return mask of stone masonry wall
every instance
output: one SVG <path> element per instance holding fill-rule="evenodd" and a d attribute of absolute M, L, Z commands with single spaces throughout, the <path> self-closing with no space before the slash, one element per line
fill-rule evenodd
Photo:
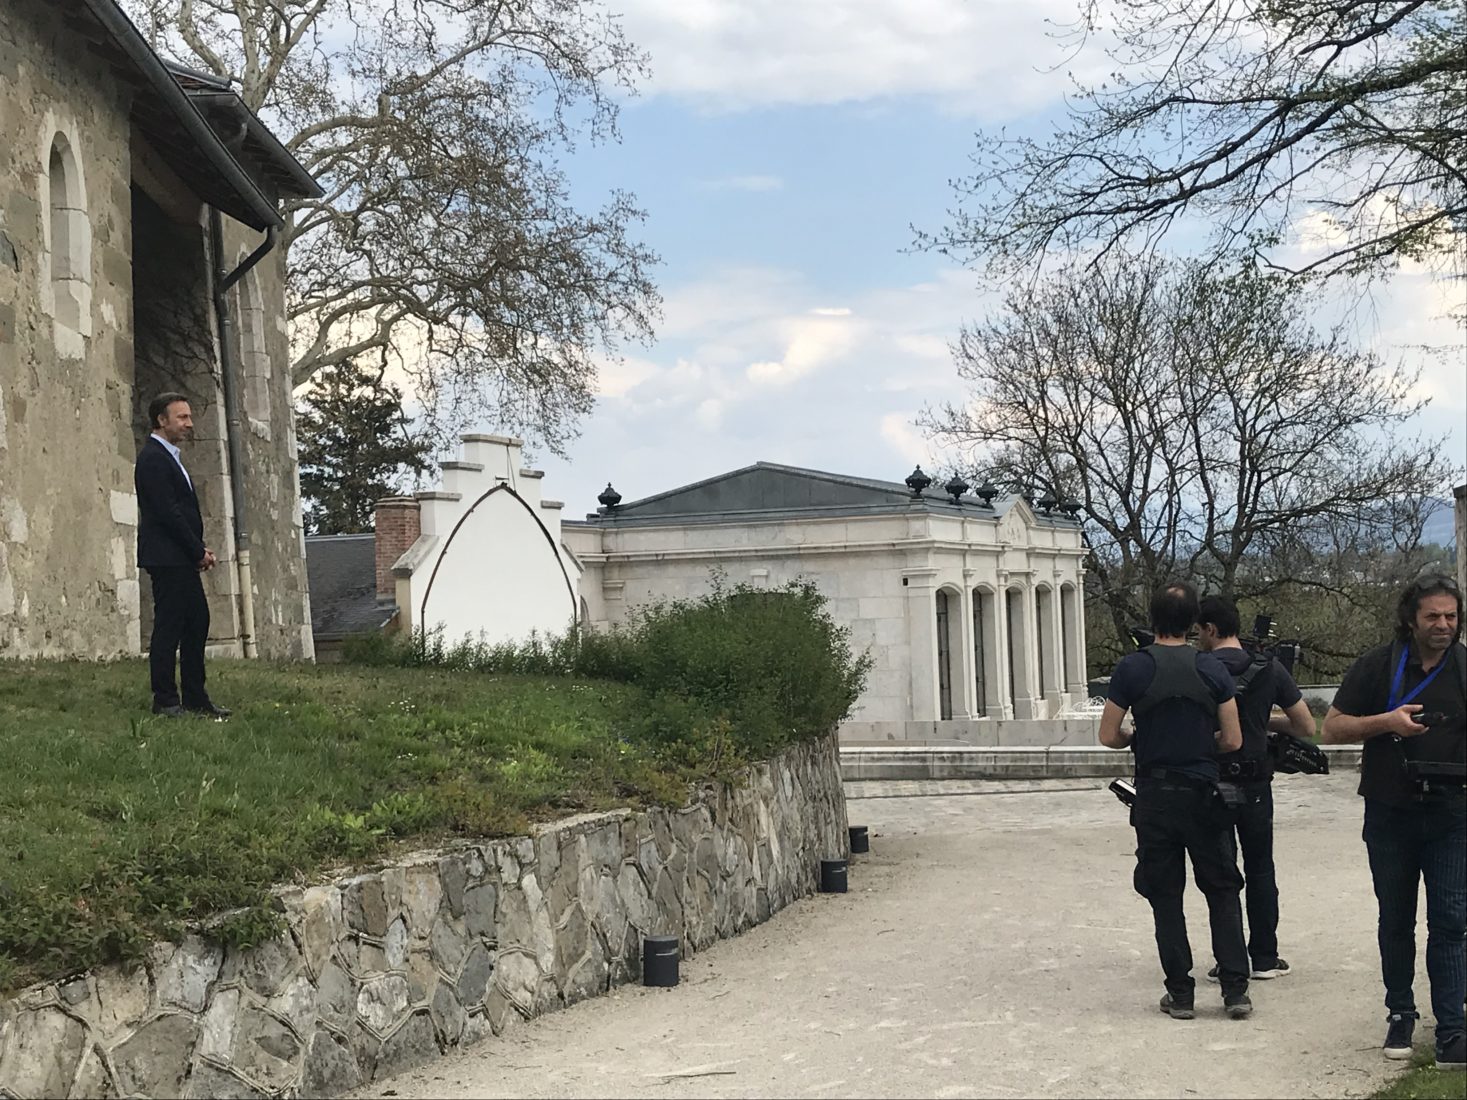
<path fill-rule="evenodd" d="M 107 656 L 138 652 L 140 598 L 134 563 L 136 512 L 131 459 L 132 301 L 128 109 L 130 93 L 101 58 L 84 49 L 50 0 L 8 0 L 0 6 L 0 657 Z M 65 149 L 63 171 L 51 177 L 52 152 Z M 67 191 L 64 211 L 55 209 L 60 191 Z M 69 294 L 74 312 L 61 308 Z"/>
<path fill-rule="evenodd" d="M 706 787 L 686 808 L 589 815 L 556 823 L 528 836 L 416 854 L 383 869 L 328 885 L 280 892 L 289 933 L 250 950 L 225 949 L 199 935 L 155 947 L 140 966 L 112 967 L 30 989 L 0 1006 L 0 1094 L 10 1097 L 284 1097 L 336 1095 L 504 1031 L 516 1023 L 639 979 L 642 936 L 679 934 L 685 955 L 742 932 L 817 888 L 819 860 L 845 857 L 848 847 L 846 815 L 834 737 L 791 749 L 771 762 L 753 767 L 733 786 Z"/>

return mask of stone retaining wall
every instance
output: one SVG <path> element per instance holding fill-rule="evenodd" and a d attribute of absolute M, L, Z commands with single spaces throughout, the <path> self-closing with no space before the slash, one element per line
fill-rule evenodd
<path fill-rule="evenodd" d="M 843 777 L 849 781 L 888 780 L 940 780 L 1098 778 L 1133 776 L 1136 764 L 1132 754 L 1098 747 L 1082 748 L 1073 746 L 993 748 L 895 745 L 889 746 L 852 745 L 842 745 L 840 754 Z M 1334 774 L 1358 768 L 1362 749 L 1357 746 L 1323 746 Z"/>
<path fill-rule="evenodd" d="M 199 935 L 155 947 L 139 966 L 113 967 L 34 988 L 0 1005 L 0 1094 L 12 1097 L 235 1097 L 336 1095 L 502 1031 L 516 1023 L 639 979 L 643 935 L 679 934 L 685 955 L 743 931 L 817 888 L 819 860 L 847 855 L 847 821 L 834 737 L 796 748 L 749 771 L 739 784 L 706 788 L 684 809 L 589 815 L 556 823 L 532 835 L 416 854 L 390 866 L 329 885 L 280 891 L 289 931 L 278 939 L 248 950 L 225 949 Z"/>
<path fill-rule="evenodd" d="M 1091 717 L 1032 719 L 951 719 L 935 721 L 849 721 L 839 728 L 841 744 L 884 744 L 934 746 L 945 745 L 968 745 L 980 747 L 1017 747 L 1044 748 L 1052 746 L 1094 746 L 1098 740 L 1099 714 Z"/>

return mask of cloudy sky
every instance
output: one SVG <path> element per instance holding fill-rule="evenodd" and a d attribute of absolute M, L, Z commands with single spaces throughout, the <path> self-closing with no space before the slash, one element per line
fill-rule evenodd
<path fill-rule="evenodd" d="M 978 125 L 1041 134 L 1058 118 L 1069 72 L 1098 72 L 1103 55 L 1067 57 L 1045 21 L 1069 19 L 1073 0 L 798 0 L 615 0 L 630 38 L 651 53 L 655 77 L 623 111 L 621 144 L 579 153 L 570 166 L 577 199 L 591 206 L 615 186 L 634 192 L 649 214 L 643 238 L 660 253 L 665 314 L 655 343 L 602 370 L 600 401 L 564 460 L 540 453 L 547 496 L 567 501 L 567 517 L 590 511 L 608 479 L 629 500 L 762 460 L 899 480 L 916 464 L 939 461 L 912 422 L 923 406 L 961 396 L 947 346 L 962 323 L 991 307 L 971 276 L 935 255 L 908 254 L 912 226 L 939 229 L 952 200 L 948 180 L 963 173 Z M 1467 376 L 1460 332 L 1442 314 L 1466 290 L 1415 271 L 1398 278 L 1356 313 L 1360 341 L 1423 367 L 1421 390 L 1434 400 L 1420 430 L 1447 438 L 1454 463 L 1467 462 Z"/>

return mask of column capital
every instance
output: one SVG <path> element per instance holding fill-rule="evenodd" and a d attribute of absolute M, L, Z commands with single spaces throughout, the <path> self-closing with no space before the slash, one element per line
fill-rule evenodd
<path fill-rule="evenodd" d="M 918 569 L 904 569 L 901 574 L 903 586 L 910 589 L 927 590 L 936 587 L 938 570 L 934 568 L 920 568 Z"/>

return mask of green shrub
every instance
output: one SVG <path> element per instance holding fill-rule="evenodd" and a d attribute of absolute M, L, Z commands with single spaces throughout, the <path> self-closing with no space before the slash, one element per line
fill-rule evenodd
<path fill-rule="evenodd" d="M 706 714 L 728 720 L 748 756 L 762 756 L 787 743 L 828 734 L 847 715 L 863 689 L 871 664 L 870 655 L 852 656 L 848 630 L 835 624 L 826 610 L 824 598 L 811 583 L 794 583 L 772 590 L 716 585 L 711 593 L 697 600 L 657 603 L 643 610 L 629 632 L 636 641 L 634 683 L 653 697 L 673 696 L 699 704 Z"/>
<path fill-rule="evenodd" d="M 629 739 L 656 747 L 662 759 L 702 767 L 714 759 L 723 767 L 766 755 L 791 742 L 828 734 L 849 712 L 862 691 L 871 666 L 869 654 L 852 655 L 848 630 L 835 624 L 819 591 L 809 582 L 793 582 L 772 591 L 744 585 L 728 588 L 716 576 L 712 592 L 698 599 L 658 602 L 640 609 L 629 624 L 603 632 L 574 627 L 560 635 L 533 635 L 524 643 L 447 642 L 438 630 L 393 640 L 373 639 L 347 648 L 347 658 L 359 662 L 502 674 L 561 676 L 618 681 L 635 685 L 644 696 L 624 708 L 623 723 Z"/>

